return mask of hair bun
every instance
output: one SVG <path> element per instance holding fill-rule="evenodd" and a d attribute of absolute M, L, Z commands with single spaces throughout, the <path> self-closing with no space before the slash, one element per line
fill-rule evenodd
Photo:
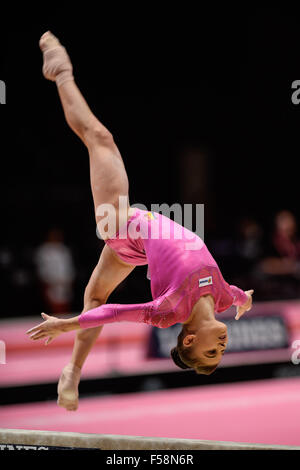
<path fill-rule="evenodd" d="M 184 369 L 191 369 L 191 367 L 187 366 L 181 359 L 179 355 L 179 353 L 177 347 L 174 347 L 171 351 L 170 353 L 172 358 L 174 362 L 179 368 Z"/>

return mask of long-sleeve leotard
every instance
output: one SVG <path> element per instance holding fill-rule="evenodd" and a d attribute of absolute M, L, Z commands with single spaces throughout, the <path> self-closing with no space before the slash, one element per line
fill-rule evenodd
<path fill-rule="evenodd" d="M 158 213 L 135 209 L 135 213 L 114 237 L 105 241 L 117 254 L 124 261 L 135 266 L 148 264 L 148 271 L 151 284 L 152 301 L 139 304 L 106 304 L 81 314 L 79 320 L 80 328 L 90 328 L 108 323 L 126 321 L 147 323 L 162 328 L 186 321 L 190 315 L 193 307 L 201 296 L 209 294 L 214 297 L 216 313 L 226 310 L 232 305 L 243 305 L 247 300 L 247 296 L 244 291 L 235 286 L 228 284 L 224 279 L 216 262 L 211 255 L 203 240 L 194 233 L 163 215 Z"/>

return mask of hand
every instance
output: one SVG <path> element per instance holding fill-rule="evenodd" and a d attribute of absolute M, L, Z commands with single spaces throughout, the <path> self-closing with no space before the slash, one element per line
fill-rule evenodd
<path fill-rule="evenodd" d="M 237 320 L 247 311 L 251 310 L 252 306 L 252 296 L 254 292 L 254 290 L 248 290 L 250 291 L 245 291 L 246 295 L 247 295 L 248 299 L 242 306 L 237 306 L 235 319 Z"/>
<path fill-rule="evenodd" d="M 64 320 L 58 319 L 54 317 L 44 314 L 46 313 L 41 313 L 42 318 L 46 321 L 32 328 L 25 333 L 30 335 L 30 339 L 37 340 L 48 337 L 45 343 L 45 345 L 49 344 L 52 340 L 58 336 L 66 330 L 63 326 Z"/>

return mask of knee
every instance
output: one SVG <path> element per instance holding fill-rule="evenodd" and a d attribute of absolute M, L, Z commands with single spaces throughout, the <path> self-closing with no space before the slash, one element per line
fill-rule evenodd
<path fill-rule="evenodd" d="M 85 141 L 87 145 L 88 146 L 99 145 L 112 146 L 114 143 L 113 135 L 103 126 L 99 123 L 97 123 L 88 127 L 85 132 Z"/>

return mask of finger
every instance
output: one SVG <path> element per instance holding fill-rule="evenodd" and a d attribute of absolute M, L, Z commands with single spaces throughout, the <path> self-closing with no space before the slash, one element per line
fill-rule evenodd
<path fill-rule="evenodd" d="M 33 339 L 33 337 L 41 332 L 40 330 L 38 331 L 37 331 L 33 333 L 28 337 L 31 339 Z"/>
<path fill-rule="evenodd" d="M 26 331 L 26 334 L 29 334 L 40 329 L 42 326 L 43 324 L 44 326 L 44 322 L 42 323 L 41 323 L 38 325 Z"/>
<path fill-rule="evenodd" d="M 32 333 L 36 331 L 39 331 L 37 330 L 41 327 L 41 323 L 40 325 L 37 325 L 37 326 L 30 329 L 26 331 L 26 334 L 28 334 Z"/>
<path fill-rule="evenodd" d="M 239 308 L 237 314 L 235 318 L 237 320 L 239 320 L 244 313 L 245 313 L 245 309 L 244 309 L 240 307 Z"/>
<path fill-rule="evenodd" d="M 236 312 L 235 320 L 238 320 L 240 316 L 240 310 L 239 306 L 236 310 L 237 314 Z"/>
<path fill-rule="evenodd" d="M 45 341 L 45 345 L 47 345 L 55 338 L 51 337 L 47 337 L 49 338 Z"/>
<path fill-rule="evenodd" d="M 26 331 L 26 334 L 29 334 L 40 329 L 41 326 L 44 325 L 44 322 L 41 323 L 34 327 Z M 44 319 L 46 322 L 50 317 L 44 313 L 41 313 L 41 315 Z"/>
<path fill-rule="evenodd" d="M 49 332 L 41 332 L 37 333 L 31 336 L 30 339 L 35 340 L 42 339 L 40 338 L 47 337 L 49 334 Z"/>
<path fill-rule="evenodd" d="M 41 315 L 44 320 L 48 320 L 50 317 L 50 316 L 46 314 L 43 312 L 42 311 Z"/>
<path fill-rule="evenodd" d="M 44 332 L 43 334 L 41 334 L 37 336 L 31 337 L 30 339 L 34 341 L 41 339 L 47 336 Z"/>

